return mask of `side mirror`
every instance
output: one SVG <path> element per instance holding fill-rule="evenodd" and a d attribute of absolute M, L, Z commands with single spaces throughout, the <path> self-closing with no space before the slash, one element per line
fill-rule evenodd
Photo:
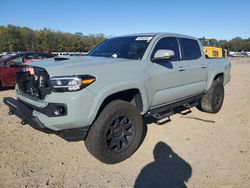
<path fill-rule="evenodd" d="M 153 60 L 160 60 L 169 59 L 173 57 L 175 56 L 173 55 L 175 55 L 173 50 L 165 50 L 161 49 L 163 50 L 157 50 L 155 54 L 154 55 Z"/>

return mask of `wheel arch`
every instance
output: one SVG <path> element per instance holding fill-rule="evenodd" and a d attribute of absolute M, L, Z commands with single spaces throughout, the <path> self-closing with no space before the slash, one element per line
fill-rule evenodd
<path fill-rule="evenodd" d="M 223 83 L 224 86 L 224 72 L 223 71 L 219 71 L 217 72 L 216 72 L 211 75 L 206 88 L 206 91 L 208 91 L 210 87 L 211 87 L 214 80 L 217 80 Z"/>
<path fill-rule="evenodd" d="M 97 94 L 96 100 L 96 104 L 94 104 L 92 110 L 91 108 L 91 113 L 90 113 L 92 117 L 88 117 L 90 118 L 94 121 L 98 116 L 100 113 L 109 102 L 116 100 L 123 100 L 129 102 L 130 102 L 136 106 L 139 110 L 141 114 L 145 114 L 147 112 L 148 108 L 148 104 L 147 97 L 145 92 L 142 88 L 134 87 L 128 87 L 130 88 L 126 88 L 118 90 L 112 92 L 109 90 L 106 92 L 101 94 L 101 92 L 100 91 L 99 98 Z"/>
<path fill-rule="evenodd" d="M 218 73 L 214 78 L 213 80 L 217 80 L 223 83 L 224 79 L 224 73 Z"/>

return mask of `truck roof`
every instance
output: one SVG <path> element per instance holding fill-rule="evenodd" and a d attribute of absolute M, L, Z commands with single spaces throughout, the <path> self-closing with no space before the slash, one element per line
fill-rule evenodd
<path fill-rule="evenodd" d="M 191 36 L 177 33 L 165 32 L 152 32 L 150 33 L 137 33 L 125 35 L 119 36 L 114 37 L 114 38 L 118 37 L 131 36 L 154 36 L 152 37 L 157 36 L 162 36 L 164 35 L 169 36 L 167 35 L 172 36 L 181 37 L 190 38 L 198 40 L 198 38 Z"/>

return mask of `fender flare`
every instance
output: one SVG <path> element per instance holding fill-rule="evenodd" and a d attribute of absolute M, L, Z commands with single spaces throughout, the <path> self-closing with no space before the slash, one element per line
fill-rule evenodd
<path fill-rule="evenodd" d="M 101 106 L 107 97 L 108 97 L 116 93 L 132 89 L 137 89 L 139 92 L 141 96 L 143 107 L 143 109 L 141 113 L 142 115 L 146 113 L 148 110 L 148 99 L 146 93 L 146 89 L 141 85 L 137 83 L 125 83 L 127 84 L 121 83 L 117 83 L 117 84 L 110 86 L 106 87 L 102 89 L 97 93 L 96 94 L 96 98 L 90 110 L 89 116 L 88 118 L 93 122 Z"/>
<path fill-rule="evenodd" d="M 224 69 L 220 69 L 215 71 L 210 75 L 209 76 L 209 80 L 208 78 L 207 85 L 205 91 L 206 92 L 209 90 L 212 84 L 212 82 L 213 82 L 215 77 L 219 74 L 223 74 L 224 76 Z"/>

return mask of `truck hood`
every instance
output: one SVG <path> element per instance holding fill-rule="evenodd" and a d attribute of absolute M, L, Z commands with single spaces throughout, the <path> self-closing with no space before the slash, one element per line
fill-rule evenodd
<path fill-rule="evenodd" d="M 83 57 L 70 57 L 69 60 L 60 61 L 48 60 L 37 62 L 29 63 L 30 66 L 44 68 L 48 73 L 51 76 L 73 75 L 88 74 L 93 73 L 91 72 L 105 71 L 105 69 L 111 69 L 115 67 L 119 66 L 121 71 L 125 63 L 127 67 L 129 63 L 130 64 L 134 64 L 136 61 L 140 61 L 138 60 L 132 60 L 119 58 L 99 57 L 85 56 Z"/>

